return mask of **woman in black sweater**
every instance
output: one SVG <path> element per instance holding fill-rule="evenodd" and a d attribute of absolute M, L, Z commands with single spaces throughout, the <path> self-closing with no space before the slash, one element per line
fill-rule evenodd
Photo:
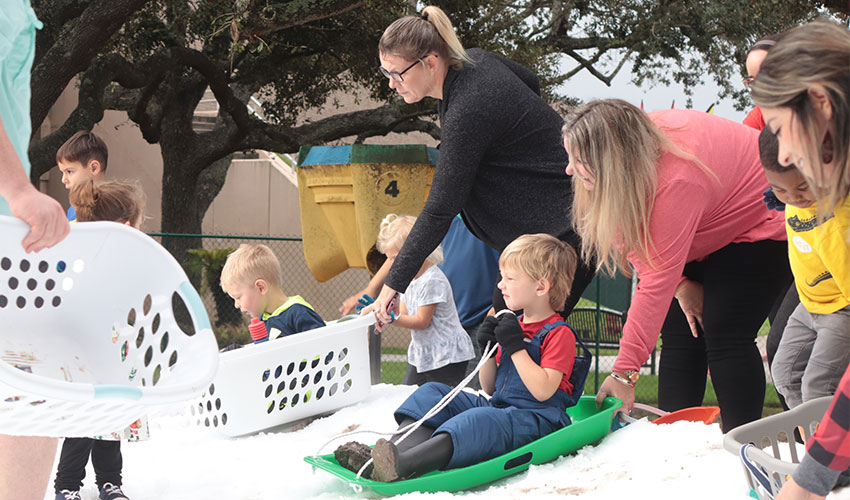
<path fill-rule="evenodd" d="M 499 252 L 520 235 L 530 233 L 548 233 L 578 248 L 579 242 L 570 225 L 569 208 L 572 202 L 572 184 L 565 172 L 567 160 L 560 133 L 562 118 L 541 98 L 538 79 L 530 70 L 516 63 L 479 49 L 464 50 L 444 12 L 435 6 L 424 8 L 421 16 L 408 16 L 397 20 L 386 29 L 379 44 L 380 70 L 407 103 L 417 102 L 426 97 L 438 98 L 441 129 L 440 153 L 428 199 L 405 244 L 396 258 L 377 300 L 376 312 L 380 321 L 390 322 L 388 307 L 397 293 L 404 291 L 427 257 L 443 239 L 454 216 L 460 213 L 471 233 Z M 593 271 L 583 265 L 578 270 L 562 314 L 568 314 L 593 276 Z M 501 300 L 501 293 L 494 293 L 494 300 Z"/>

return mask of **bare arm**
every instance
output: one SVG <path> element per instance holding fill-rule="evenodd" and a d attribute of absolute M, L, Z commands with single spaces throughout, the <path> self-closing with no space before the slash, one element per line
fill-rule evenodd
<path fill-rule="evenodd" d="M 497 367 L 495 357 L 491 357 L 481 368 L 479 372 L 479 379 L 482 390 L 489 395 L 493 394 L 495 390 L 495 383 Z"/>
<path fill-rule="evenodd" d="M 433 317 L 437 304 L 422 305 L 417 308 L 417 315 L 408 315 L 406 306 L 402 303 L 399 317 L 393 322 L 394 325 L 415 330 L 423 330 L 429 326 Z"/>
<path fill-rule="evenodd" d="M 23 240 L 22 244 L 26 252 L 35 252 L 54 245 L 63 239 L 69 233 L 69 225 L 61 206 L 56 200 L 40 192 L 30 183 L 23 166 L 11 142 L 1 121 L 0 122 L 0 195 L 6 199 L 13 215 L 30 225 L 30 232 Z"/>
<path fill-rule="evenodd" d="M 372 278 L 363 290 L 345 300 L 339 310 L 340 313 L 344 315 L 350 314 L 356 310 L 357 301 L 365 294 L 375 299 L 380 292 L 390 268 L 392 264 L 391 260 L 387 259 Z"/>

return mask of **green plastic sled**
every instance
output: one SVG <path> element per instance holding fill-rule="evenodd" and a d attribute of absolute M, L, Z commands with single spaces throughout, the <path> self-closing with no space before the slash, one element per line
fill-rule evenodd
<path fill-rule="evenodd" d="M 541 464 L 577 450 L 587 445 L 597 443 L 610 432 L 614 412 L 623 404 L 618 398 L 606 397 L 602 409 L 597 409 L 594 395 L 586 395 L 581 397 L 577 405 L 566 410 L 572 421 L 570 425 L 520 448 L 484 462 L 464 468 L 432 472 L 417 478 L 387 483 L 356 477 L 356 473 L 348 470 L 338 464 L 332 454 L 304 457 L 306 462 L 338 477 L 349 484 L 356 492 L 372 492 L 385 497 L 412 492 L 453 492 L 476 487 L 524 471 L 532 464 Z"/>

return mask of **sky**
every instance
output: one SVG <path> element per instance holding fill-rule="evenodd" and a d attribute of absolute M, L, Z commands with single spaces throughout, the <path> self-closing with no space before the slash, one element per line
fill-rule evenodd
<path fill-rule="evenodd" d="M 684 108 L 688 99 L 681 85 L 664 86 L 659 84 L 654 86 L 648 84 L 638 87 L 631 82 L 631 64 L 627 63 L 616 76 L 610 88 L 585 70 L 580 71 L 568 81 L 558 90 L 567 95 L 579 98 L 585 101 L 597 98 L 619 98 L 639 106 L 642 99 L 646 111 L 669 109 L 674 99 L 677 108 Z M 736 111 L 730 99 L 718 100 L 719 87 L 710 78 L 706 78 L 706 83 L 695 88 L 693 94 L 693 109 L 705 111 L 711 104 L 716 102 L 714 114 L 740 123 L 746 115 L 746 111 Z M 567 64 L 565 68 L 571 68 L 574 64 Z"/>
<path fill-rule="evenodd" d="M 347 484 L 322 471 L 314 471 L 302 458 L 317 453 L 331 453 L 337 445 L 353 438 L 372 445 L 379 436 L 366 434 L 340 439 L 321 449 L 323 444 L 350 429 L 385 431 L 395 430 L 392 411 L 413 391 L 414 387 L 379 384 L 360 402 L 287 432 L 264 433 L 233 439 L 222 437 L 196 426 L 181 406 L 153 412 L 149 416 L 151 439 L 142 442 L 122 443 L 124 491 L 132 500 L 331 500 L 359 498 Z M 724 449 L 719 426 L 688 422 L 660 425 L 639 421 L 611 434 L 600 443 L 583 448 L 573 455 L 567 456 L 472 491 L 460 493 L 411 493 L 395 497 L 402 500 L 446 500 L 459 498 L 505 500 L 548 500 L 574 498 L 585 500 L 625 499 L 680 500 L 748 500 L 748 489 L 738 457 Z M 95 500 L 94 473 L 89 463 L 82 500 Z M 850 487 L 830 495 L 829 500 L 850 500 Z M 45 500 L 54 499 L 52 488 Z"/>

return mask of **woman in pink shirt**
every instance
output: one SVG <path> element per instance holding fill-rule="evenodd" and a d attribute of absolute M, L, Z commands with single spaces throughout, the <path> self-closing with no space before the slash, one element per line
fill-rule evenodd
<path fill-rule="evenodd" d="M 610 395 L 623 399 L 625 412 L 632 409 L 637 371 L 653 349 L 661 332 L 662 344 L 659 378 L 659 407 L 671 411 L 702 404 L 708 367 L 719 402 L 725 431 L 761 417 L 765 387 L 764 369 L 755 341 L 757 331 L 791 279 L 788 263 L 783 213 L 768 210 L 760 199 L 768 185 L 758 158 L 757 130 L 716 116 L 690 110 L 668 110 L 646 114 L 626 101 L 611 99 L 590 102 L 569 115 L 564 128 L 564 144 L 570 158 L 566 173 L 573 176 L 574 196 L 571 222 L 583 241 L 582 258 L 609 272 L 637 273 L 639 281 L 625 325 L 619 354 L 610 375 L 599 389 L 598 400 Z"/>

